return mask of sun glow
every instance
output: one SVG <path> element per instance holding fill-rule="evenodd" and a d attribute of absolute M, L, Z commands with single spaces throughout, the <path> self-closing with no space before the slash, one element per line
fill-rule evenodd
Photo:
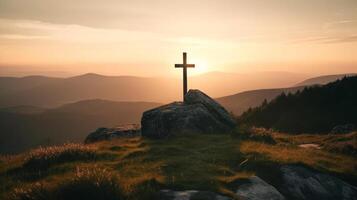
<path fill-rule="evenodd" d="M 194 75 L 206 73 L 210 71 L 210 68 L 208 62 L 204 61 L 206 60 L 192 59 L 190 62 L 194 64 L 195 64 L 195 68 L 190 69 L 190 73 L 188 74 Z"/>

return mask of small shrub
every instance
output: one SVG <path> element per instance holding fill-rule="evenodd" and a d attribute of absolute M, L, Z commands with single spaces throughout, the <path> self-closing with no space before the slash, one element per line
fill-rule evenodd
<path fill-rule="evenodd" d="M 30 170 L 43 170 L 48 168 L 53 165 L 68 162 L 74 161 L 78 161 L 95 160 L 97 156 L 96 152 L 94 148 L 90 146 L 79 144 L 66 144 L 61 146 L 53 146 L 44 148 L 42 147 L 31 151 L 25 159 L 23 166 L 23 168 Z"/>
<path fill-rule="evenodd" d="M 87 200 L 116 200 L 123 199 L 122 192 L 118 183 L 117 176 L 105 169 L 93 167 L 91 168 L 85 168 L 83 169 L 77 168 L 75 175 L 72 179 L 63 183 L 59 185 L 59 187 L 57 191 L 59 199 L 72 200 L 84 199 Z"/>
<path fill-rule="evenodd" d="M 254 128 L 250 127 L 246 125 L 240 125 L 235 134 L 241 139 L 246 140 L 244 139 L 251 140 L 261 142 L 269 144 L 276 144 L 276 142 L 272 136 L 271 132 L 264 129 Z"/>

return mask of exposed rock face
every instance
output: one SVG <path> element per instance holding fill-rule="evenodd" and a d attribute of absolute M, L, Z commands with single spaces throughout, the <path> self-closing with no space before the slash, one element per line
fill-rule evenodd
<path fill-rule="evenodd" d="M 267 183 L 257 176 L 253 176 L 246 180 L 240 180 L 243 182 L 239 184 L 235 194 L 243 199 L 252 200 L 268 199 L 273 200 L 283 200 L 281 199 L 298 200 L 323 199 L 326 200 L 357 200 L 357 188 L 335 177 L 315 171 L 305 167 L 296 165 L 283 165 L 278 170 L 280 175 L 275 179 L 280 180 L 274 186 Z"/>
<path fill-rule="evenodd" d="M 136 124 L 128 124 L 124 125 L 121 125 L 114 128 L 99 128 L 95 131 L 89 134 L 85 140 L 85 143 L 91 143 L 99 141 L 108 140 L 110 140 L 114 138 L 123 137 L 130 137 L 140 135 L 140 125 Z"/>
<path fill-rule="evenodd" d="M 205 191 L 190 190 L 184 191 L 183 191 L 163 190 L 161 190 L 159 199 L 162 200 L 232 200 L 231 198 L 217 194 L 213 192 Z"/>
<path fill-rule="evenodd" d="M 235 122 L 232 118 L 230 114 L 225 110 L 225 108 L 204 93 L 198 90 L 189 90 L 187 94 L 185 95 L 184 100 L 185 104 L 191 105 L 200 104 L 201 104 L 214 115 L 217 119 L 226 124 L 234 127 L 235 126 Z"/>
<path fill-rule="evenodd" d="M 239 197 L 243 197 L 243 199 L 250 200 L 259 200 L 263 199 L 270 200 L 282 200 L 286 199 L 276 190 L 276 188 L 270 185 L 258 177 L 257 176 L 253 176 L 240 185 L 237 190 L 236 193 Z"/>
<path fill-rule="evenodd" d="M 169 104 L 144 112 L 141 122 L 142 130 L 142 135 L 145 136 L 155 138 L 161 138 L 178 133 L 193 132 L 197 133 L 224 132 L 230 131 L 231 129 L 235 127 L 235 122 L 226 110 L 216 102 L 205 94 L 198 90 L 191 90 L 186 94 L 184 102 L 176 102 Z"/>
<path fill-rule="evenodd" d="M 357 200 L 357 188 L 335 177 L 313 171 L 303 167 L 291 165 L 287 165 L 281 167 L 283 181 L 282 186 L 279 190 L 291 199 L 307 200 L 312 199 L 337 200 Z"/>
<path fill-rule="evenodd" d="M 355 130 L 355 126 L 352 124 L 346 124 L 344 125 L 339 125 L 334 127 L 331 131 L 331 133 L 336 134 L 342 134 L 349 133 Z"/>

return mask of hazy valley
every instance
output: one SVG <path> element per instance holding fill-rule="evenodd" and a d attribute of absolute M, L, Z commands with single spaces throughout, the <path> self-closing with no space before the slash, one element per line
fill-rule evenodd
<path fill-rule="evenodd" d="M 21 151 L 41 145 L 49 145 L 70 142 L 82 141 L 86 135 L 99 127 L 109 127 L 129 123 L 139 123 L 143 111 L 162 105 L 160 102 L 168 101 L 172 98 L 179 99 L 180 92 L 173 88 L 175 80 L 167 80 L 151 78 L 125 77 L 109 77 L 93 74 L 88 74 L 66 79 L 35 76 L 20 78 L 0 78 L 1 96 L 0 102 L 3 107 L 0 110 L 0 126 L 1 130 L 0 139 L 0 153 L 12 153 Z M 249 108 L 259 106 L 265 99 L 269 101 L 282 93 L 293 93 L 304 88 L 304 86 L 294 86 L 305 79 L 301 79 L 293 83 L 291 88 L 266 89 L 247 91 L 215 99 L 229 111 L 238 116 Z M 242 85 L 246 87 L 257 87 L 260 83 L 251 84 L 247 79 L 240 80 L 236 75 L 221 73 L 212 73 L 196 77 L 192 81 L 191 85 L 201 83 L 204 89 L 205 83 L 217 81 L 215 87 L 227 88 L 224 86 L 229 84 L 232 89 L 226 90 L 227 94 L 242 90 Z M 345 75 L 336 75 L 334 76 L 325 76 L 314 78 L 312 83 L 309 79 L 305 84 L 325 84 L 327 79 L 333 81 Z M 220 94 L 224 91 L 211 88 L 206 89 L 215 94 Z M 284 77 L 284 81 L 277 79 L 272 85 L 282 82 L 285 86 L 289 83 Z M 159 100 L 156 102 L 137 102 L 141 100 Z M 61 102 L 76 102 L 57 105 Z M 129 102 L 120 100 L 134 100 Z M 226 80 L 221 83 L 217 80 Z M 273 79 L 268 77 L 265 81 Z M 173 92 L 169 92 L 172 88 Z"/>

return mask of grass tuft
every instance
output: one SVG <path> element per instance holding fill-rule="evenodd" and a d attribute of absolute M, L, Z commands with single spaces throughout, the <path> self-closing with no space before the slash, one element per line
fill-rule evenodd
<path fill-rule="evenodd" d="M 70 180 L 63 183 L 58 186 L 57 195 L 60 199 L 73 200 L 83 199 L 90 200 L 94 199 L 111 200 L 116 200 L 123 199 L 122 191 L 121 190 L 117 176 L 111 172 L 107 169 L 98 167 L 92 167 L 90 168 L 77 168 L 74 177 Z"/>
<path fill-rule="evenodd" d="M 256 128 L 249 127 L 245 125 L 240 125 L 234 133 L 234 136 L 238 137 L 239 139 L 246 140 L 251 140 L 264 143 L 271 144 L 276 144 L 276 142 L 272 136 L 272 135 L 271 131 L 267 131 L 266 129 Z"/>
<path fill-rule="evenodd" d="M 72 144 L 67 144 L 60 146 L 45 147 L 45 148 L 41 147 L 37 149 L 30 151 L 30 152 L 25 159 L 25 161 L 23 164 L 23 168 L 30 170 L 44 170 L 56 164 L 58 164 L 75 161 L 83 161 L 94 160 L 97 158 L 96 149 L 91 146 L 80 144 L 76 144 L 70 143 Z"/>

